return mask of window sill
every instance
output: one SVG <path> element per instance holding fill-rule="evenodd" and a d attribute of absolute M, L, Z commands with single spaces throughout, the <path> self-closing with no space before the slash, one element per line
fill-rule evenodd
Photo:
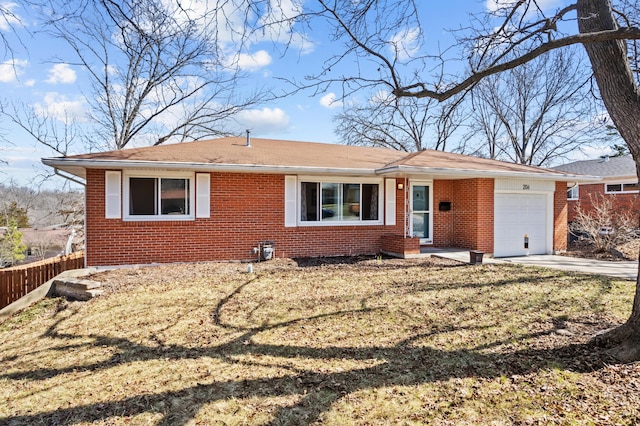
<path fill-rule="evenodd" d="M 174 221 L 194 221 L 195 217 L 191 215 L 165 215 L 161 216 L 128 216 L 123 218 L 123 221 L 128 222 L 148 222 L 169 221 L 167 222 Z"/>
<path fill-rule="evenodd" d="M 298 222 L 296 226 L 303 227 L 327 227 L 350 226 L 381 226 L 385 224 L 381 221 L 325 221 L 323 222 Z"/>
<path fill-rule="evenodd" d="M 640 193 L 639 191 L 615 191 L 611 192 L 605 192 L 605 195 L 609 195 L 624 194 L 636 194 Z"/>

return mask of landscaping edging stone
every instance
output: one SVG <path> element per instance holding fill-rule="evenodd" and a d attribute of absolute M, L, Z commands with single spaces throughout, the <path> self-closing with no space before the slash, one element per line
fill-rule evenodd
<path fill-rule="evenodd" d="M 62 277 L 60 278 L 54 278 L 52 291 L 53 291 L 55 295 L 62 296 L 82 301 L 86 301 L 101 295 L 104 291 L 100 282 L 79 278 L 68 278 Z"/>
<path fill-rule="evenodd" d="M 68 270 L 61 273 L 21 298 L 10 304 L 0 310 L 0 322 L 2 322 L 9 318 L 16 313 L 45 298 L 45 297 L 55 295 L 55 290 L 54 281 L 69 278 L 81 278 L 98 272 L 96 268 L 84 268 L 82 269 Z"/>

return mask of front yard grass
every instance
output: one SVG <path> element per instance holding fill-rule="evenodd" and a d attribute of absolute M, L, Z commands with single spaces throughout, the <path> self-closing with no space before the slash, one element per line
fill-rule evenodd
<path fill-rule="evenodd" d="M 620 365 L 586 342 L 597 331 L 623 322 L 629 314 L 635 282 L 514 265 L 467 266 L 444 260 L 374 260 L 297 263 L 281 259 L 254 265 L 254 274 L 248 274 L 246 265 L 213 263 L 114 270 L 92 276 L 107 287 L 103 296 L 88 302 L 70 302 L 63 299 L 46 300 L 0 325 L 0 424 L 251 424 L 296 425 L 314 423 L 337 425 L 384 424 L 640 424 L 640 364 Z"/>

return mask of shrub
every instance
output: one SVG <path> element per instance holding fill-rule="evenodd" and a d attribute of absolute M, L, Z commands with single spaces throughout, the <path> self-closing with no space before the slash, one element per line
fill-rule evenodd
<path fill-rule="evenodd" d="M 576 218 L 570 225 L 570 232 L 580 239 L 588 241 L 594 245 L 597 252 L 610 252 L 616 247 L 622 244 L 638 237 L 638 233 L 639 217 L 635 211 L 628 209 L 614 209 L 613 197 L 606 197 L 599 193 L 597 196 L 590 196 L 591 200 L 591 207 L 587 210 L 578 205 L 576 212 Z"/>
<path fill-rule="evenodd" d="M 22 233 L 18 230 L 17 223 L 14 219 L 10 219 L 9 225 L 0 237 L 0 267 L 11 266 L 18 262 L 22 261 L 25 257 L 26 246 L 22 241 Z"/>

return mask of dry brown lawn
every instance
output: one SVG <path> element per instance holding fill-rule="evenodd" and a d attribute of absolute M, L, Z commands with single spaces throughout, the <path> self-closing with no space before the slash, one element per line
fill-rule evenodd
<path fill-rule="evenodd" d="M 596 331 L 622 322 L 629 313 L 634 286 L 633 282 L 513 265 L 468 266 L 441 260 L 406 260 L 345 259 L 331 262 L 278 260 L 255 265 L 253 275 L 241 264 L 196 264 L 115 270 L 92 277 L 105 283 L 106 295 L 88 302 L 48 299 L 0 325 L 0 424 L 18 425 L 149 424 L 277 425 L 326 424 L 334 425 L 417 424 L 640 424 L 640 364 L 620 365 L 587 342 Z"/>

